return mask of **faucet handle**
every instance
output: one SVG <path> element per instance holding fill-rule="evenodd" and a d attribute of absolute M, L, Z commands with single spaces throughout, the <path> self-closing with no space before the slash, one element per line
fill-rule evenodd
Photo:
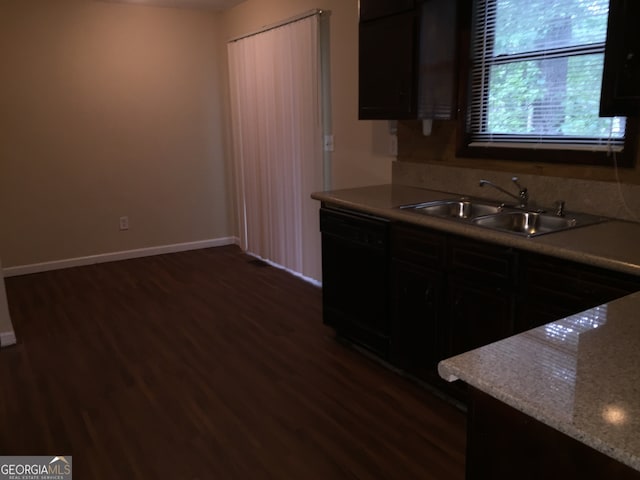
<path fill-rule="evenodd" d="M 519 178 L 516 176 L 515 176 L 511 179 L 519 189 L 521 191 L 526 191 L 528 190 L 519 183 Z"/>
<path fill-rule="evenodd" d="M 528 205 L 529 197 L 528 191 L 527 188 L 522 186 L 519 182 L 519 181 L 518 177 L 514 176 L 512 180 L 518 188 L 519 190 L 519 195 L 520 203 L 521 207 L 525 207 Z"/>
<path fill-rule="evenodd" d="M 560 217 L 564 217 L 565 215 L 564 211 L 565 205 L 565 201 L 563 200 L 559 200 L 554 203 L 555 211 L 555 215 Z"/>

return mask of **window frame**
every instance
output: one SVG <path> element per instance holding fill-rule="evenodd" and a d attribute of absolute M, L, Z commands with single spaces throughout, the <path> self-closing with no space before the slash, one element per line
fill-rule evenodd
<path fill-rule="evenodd" d="M 465 0 L 466 8 L 461 13 L 464 17 L 459 35 L 459 62 L 458 115 L 457 120 L 458 124 L 456 140 L 456 156 L 461 157 L 559 164 L 570 164 L 602 166 L 634 167 L 638 148 L 639 126 L 638 118 L 626 116 L 625 140 L 622 152 L 615 153 L 615 158 L 610 152 L 602 151 L 555 149 L 547 146 L 543 148 L 536 148 L 534 144 L 530 147 L 513 147 L 471 146 L 472 135 L 469 131 L 469 112 L 471 100 L 471 66 L 472 17 L 475 0 Z"/>

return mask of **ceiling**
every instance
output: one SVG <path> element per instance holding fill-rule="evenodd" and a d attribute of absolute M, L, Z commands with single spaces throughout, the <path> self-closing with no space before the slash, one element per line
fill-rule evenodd
<path fill-rule="evenodd" d="M 165 6 L 177 8 L 190 8 L 203 9 L 217 11 L 222 11 L 235 6 L 243 2 L 245 0 L 102 0 L 113 2 L 139 4 L 157 6 Z"/>

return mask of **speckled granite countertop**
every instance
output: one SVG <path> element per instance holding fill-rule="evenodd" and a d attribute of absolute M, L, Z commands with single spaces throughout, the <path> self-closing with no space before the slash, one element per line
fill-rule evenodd
<path fill-rule="evenodd" d="M 612 220 L 602 223 L 529 238 L 509 233 L 491 230 L 450 219 L 430 216 L 398 208 L 399 206 L 449 198 L 460 198 L 461 194 L 437 191 L 399 185 L 381 185 L 376 186 L 312 193 L 312 198 L 335 205 L 395 220 L 408 222 L 448 232 L 525 250 L 640 276 L 640 223 Z"/>
<path fill-rule="evenodd" d="M 458 378 L 501 401 L 591 447 L 640 471 L 640 323 L 637 313 L 640 309 L 640 292 L 442 361 L 438 367 L 440 375 L 450 382 Z"/>

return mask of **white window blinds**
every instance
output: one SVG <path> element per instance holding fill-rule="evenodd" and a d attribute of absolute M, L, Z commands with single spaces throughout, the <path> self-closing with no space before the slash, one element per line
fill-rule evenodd
<path fill-rule="evenodd" d="M 471 146 L 581 150 L 622 150 L 625 136 L 625 119 L 621 117 L 603 118 L 598 117 L 609 0 L 474 0 L 470 102 L 467 120 L 467 130 L 470 134 Z"/>

